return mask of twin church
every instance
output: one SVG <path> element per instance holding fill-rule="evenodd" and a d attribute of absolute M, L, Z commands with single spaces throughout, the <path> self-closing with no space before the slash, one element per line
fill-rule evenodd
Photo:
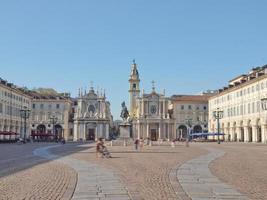
<path fill-rule="evenodd" d="M 189 127 L 184 116 L 192 118 L 192 124 L 196 130 L 193 130 L 198 132 L 207 130 L 208 109 L 206 109 L 208 105 L 208 98 L 201 95 L 186 95 L 167 97 L 165 95 L 165 89 L 161 93 L 156 91 L 154 83 L 150 92 L 146 93 L 140 90 L 140 78 L 137 65 L 134 61 L 131 67 L 131 71 L 129 79 L 129 112 L 132 123 L 132 134 L 133 138 L 149 138 L 153 141 L 162 140 L 171 140 L 175 138 L 185 138 Z M 110 104 L 107 100 L 105 94 L 94 91 L 93 86 L 89 91 L 84 93 L 80 92 L 75 109 L 74 122 L 74 140 L 95 140 L 98 138 L 104 138 L 108 139 L 113 125 L 113 119 L 110 110 Z"/>

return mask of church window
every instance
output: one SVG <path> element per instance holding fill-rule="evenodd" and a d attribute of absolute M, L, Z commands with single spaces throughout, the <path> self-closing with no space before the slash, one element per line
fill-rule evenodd
<path fill-rule="evenodd" d="M 88 109 L 88 111 L 94 113 L 95 111 L 95 107 L 92 105 L 90 105 Z"/>
<path fill-rule="evenodd" d="M 181 105 L 181 110 L 184 110 L 184 105 Z"/>
<path fill-rule="evenodd" d="M 133 89 L 136 89 L 136 84 L 133 84 Z"/>
<path fill-rule="evenodd" d="M 154 105 L 152 105 L 150 110 L 152 114 L 155 114 L 157 111 L 157 107 Z"/>

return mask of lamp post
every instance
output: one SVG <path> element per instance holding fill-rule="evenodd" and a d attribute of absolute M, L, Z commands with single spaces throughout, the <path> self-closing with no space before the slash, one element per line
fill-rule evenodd
<path fill-rule="evenodd" d="M 213 111 L 213 116 L 217 121 L 217 128 L 218 140 L 218 144 L 220 144 L 221 143 L 220 138 L 220 119 L 224 118 L 223 117 L 223 111 L 218 108 L 217 109 L 216 111 Z"/>
<path fill-rule="evenodd" d="M 58 118 L 57 117 L 53 115 L 53 116 L 50 117 L 50 122 L 52 123 L 53 127 L 53 134 L 55 138 L 55 139 L 57 143 L 57 139 L 55 133 L 55 125 L 57 122 Z"/>
<path fill-rule="evenodd" d="M 189 147 L 189 142 L 190 132 L 192 125 L 192 119 L 188 118 L 184 120 L 187 122 L 185 122 L 186 124 L 189 128 L 187 130 L 186 147 Z"/>
<path fill-rule="evenodd" d="M 20 111 L 20 115 L 23 120 L 24 118 L 24 143 L 26 143 L 26 124 L 27 126 L 26 121 L 29 117 L 30 115 L 30 111 L 25 105 Z"/>

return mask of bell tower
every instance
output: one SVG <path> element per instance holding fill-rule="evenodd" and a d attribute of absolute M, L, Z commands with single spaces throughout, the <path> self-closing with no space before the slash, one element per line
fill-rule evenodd
<path fill-rule="evenodd" d="M 131 73 L 129 79 L 129 87 L 130 85 L 129 92 L 130 102 L 130 107 L 129 112 L 130 110 L 130 116 L 133 117 L 136 115 L 137 105 L 137 99 L 140 95 L 140 86 L 139 88 L 140 83 L 139 74 L 137 68 L 137 63 L 136 65 L 135 60 L 133 60 L 132 68 L 131 69 Z"/>

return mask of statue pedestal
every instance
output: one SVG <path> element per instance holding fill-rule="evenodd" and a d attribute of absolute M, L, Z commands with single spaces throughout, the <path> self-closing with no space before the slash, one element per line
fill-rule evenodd
<path fill-rule="evenodd" d="M 120 124 L 119 127 L 120 134 L 119 139 L 130 139 L 131 125 L 132 124 L 126 123 L 122 123 L 124 124 Z"/>

